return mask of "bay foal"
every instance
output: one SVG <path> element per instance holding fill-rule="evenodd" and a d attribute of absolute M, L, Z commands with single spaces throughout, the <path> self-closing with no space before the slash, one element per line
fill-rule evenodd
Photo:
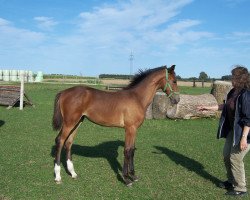
<path fill-rule="evenodd" d="M 76 86 L 60 92 L 56 95 L 54 107 L 53 124 L 54 131 L 58 129 L 59 133 L 55 140 L 56 144 L 56 153 L 54 170 L 55 174 L 55 182 L 61 183 L 60 166 L 61 151 L 64 145 L 66 149 L 66 156 L 67 168 L 73 178 L 77 177 L 74 168 L 71 155 L 71 147 L 79 125 L 84 119 L 86 117 L 91 121 L 97 124 L 112 127 L 121 127 L 125 129 L 124 163 L 122 173 L 125 184 L 129 186 L 139 178 L 135 175 L 134 164 L 135 141 L 137 129 L 140 127 L 144 120 L 147 108 L 152 101 L 155 94 L 158 89 L 162 89 L 170 98 L 171 102 L 175 104 L 179 102 L 179 97 L 175 74 L 175 66 L 174 65 L 168 69 L 164 66 L 139 72 L 127 87 L 122 90 L 115 92 L 102 91 L 86 86 Z"/>

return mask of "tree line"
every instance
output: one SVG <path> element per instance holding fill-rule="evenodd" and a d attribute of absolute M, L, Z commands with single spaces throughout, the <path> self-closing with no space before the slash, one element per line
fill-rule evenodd
<path fill-rule="evenodd" d="M 198 77 L 182 78 L 182 77 L 178 75 L 176 76 L 177 80 L 188 81 L 198 80 L 205 81 L 210 81 L 215 80 L 214 78 L 210 78 L 207 74 L 207 73 L 203 71 L 201 72 L 200 73 Z M 99 76 L 100 80 L 101 78 L 114 79 L 129 79 L 133 78 L 133 75 L 128 75 L 112 74 L 100 74 Z M 221 80 L 231 80 L 232 75 L 226 75 L 221 77 Z"/>
<path fill-rule="evenodd" d="M 130 79 L 134 76 L 133 75 L 129 75 L 115 74 L 100 74 L 99 77 L 100 79 L 104 78 L 111 79 Z"/>
<path fill-rule="evenodd" d="M 198 77 L 182 78 L 182 77 L 178 75 L 176 76 L 177 80 L 188 81 L 207 81 L 211 81 L 215 80 L 214 78 L 210 78 L 205 71 L 201 71 Z M 54 74 L 44 74 L 44 78 L 46 79 L 47 78 L 55 79 L 62 78 L 62 79 L 67 78 L 81 78 L 96 79 L 96 77 L 88 77 L 76 75 L 72 75 Z M 100 79 L 123 79 L 128 80 L 134 77 L 132 76 L 134 75 L 118 74 L 101 74 L 97 77 Z M 232 75 L 223 75 L 220 80 L 224 80 L 226 81 L 231 80 Z"/>

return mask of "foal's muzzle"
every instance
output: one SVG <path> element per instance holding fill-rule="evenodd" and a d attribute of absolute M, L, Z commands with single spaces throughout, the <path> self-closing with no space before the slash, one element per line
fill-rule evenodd
<path fill-rule="evenodd" d="M 178 104 L 178 103 L 180 100 L 180 95 L 178 94 L 173 94 L 169 97 L 172 104 Z"/>

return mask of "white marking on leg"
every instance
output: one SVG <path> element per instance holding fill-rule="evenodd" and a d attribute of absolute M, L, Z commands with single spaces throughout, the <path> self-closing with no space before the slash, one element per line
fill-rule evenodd
<path fill-rule="evenodd" d="M 54 170 L 55 176 L 55 181 L 58 183 L 62 182 L 61 181 L 61 177 L 60 172 L 61 168 L 60 165 L 55 164 Z"/>
<path fill-rule="evenodd" d="M 76 178 L 77 177 L 77 173 L 76 175 L 74 168 L 73 163 L 72 161 L 68 159 L 67 162 L 67 168 L 68 170 L 71 174 L 72 178 Z"/>

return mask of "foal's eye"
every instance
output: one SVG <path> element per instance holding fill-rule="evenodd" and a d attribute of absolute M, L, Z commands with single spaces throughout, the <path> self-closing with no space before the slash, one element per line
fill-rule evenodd
<path fill-rule="evenodd" d="M 175 84 L 178 82 L 175 80 L 172 82 Z"/>

